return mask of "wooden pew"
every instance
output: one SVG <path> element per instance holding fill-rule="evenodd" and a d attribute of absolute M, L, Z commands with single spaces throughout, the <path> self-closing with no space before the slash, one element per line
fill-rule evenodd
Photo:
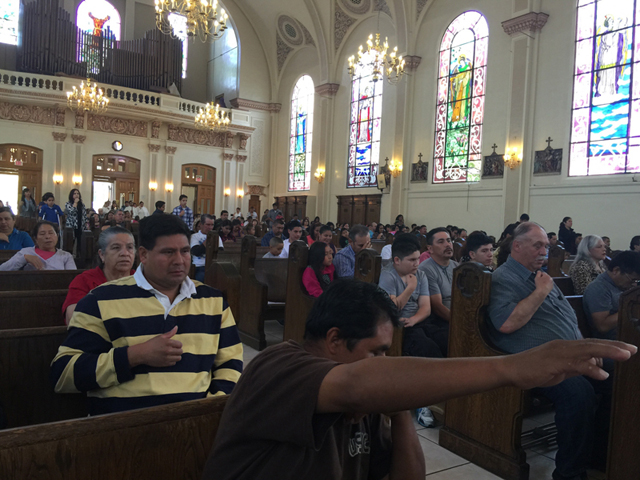
<path fill-rule="evenodd" d="M 525 391 L 512 387 L 506 387 L 481 394 L 466 396 L 446 402 L 444 427 L 440 430 L 439 444 L 483 468 L 507 480 L 528 480 L 529 466 L 526 462 L 526 455 L 521 445 L 520 435 L 525 401 Z M 483 357 L 503 354 L 488 343 L 487 326 L 485 322 L 485 312 L 490 300 L 491 274 L 472 263 L 464 263 L 454 271 L 449 344 L 449 357 Z"/>
<path fill-rule="evenodd" d="M 31 291 L 54 290 L 68 289 L 70 284 L 76 276 L 84 272 L 86 270 L 45 270 L 43 271 L 20 271 L 0 272 L 0 291 Z"/>
<path fill-rule="evenodd" d="M 27 232 L 27 233 L 31 234 L 36 225 L 39 220 L 38 218 L 32 218 L 19 216 L 15 216 L 15 223 L 14 227 L 18 230 Z"/>
<path fill-rule="evenodd" d="M 547 270 L 548 274 L 552 277 L 564 277 L 568 276 L 562 271 L 562 266 L 565 260 L 565 249 L 558 245 L 552 247 L 549 251 L 548 263 Z"/>
<path fill-rule="evenodd" d="M 453 260 L 459 263 L 462 256 L 462 252 L 464 248 L 464 247 L 463 243 L 457 240 L 453 243 Z"/>
<path fill-rule="evenodd" d="M 67 328 L 63 326 L 52 327 L 0 330 L 0 403 L 6 415 L 9 428 L 52 422 L 87 416 L 86 398 L 84 394 L 55 394 L 50 381 L 50 365 L 58 350 L 67 335 Z"/>
<path fill-rule="evenodd" d="M 4 263 L 5 262 L 15 255 L 18 251 L 19 250 L 0 250 L 0 264 Z"/>
<path fill-rule="evenodd" d="M 205 267 L 205 276 L 204 283 L 221 291 L 230 308 L 237 324 L 239 316 L 241 297 L 240 291 L 241 285 L 241 280 L 239 270 L 235 265 L 227 262 L 216 262 L 218 249 L 218 232 L 210 232 L 207 237 L 206 244 L 206 251 L 207 263 Z"/>
<path fill-rule="evenodd" d="M 240 270 L 241 286 L 240 290 L 241 300 L 239 311 L 238 327 L 241 339 L 246 344 L 258 350 L 263 350 L 267 346 L 264 328 L 265 320 L 282 319 L 285 315 L 285 306 L 281 303 L 286 301 L 287 267 L 288 261 L 284 258 L 256 258 L 257 240 L 254 236 L 247 236 L 243 239 L 240 263 Z M 279 304 L 272 304 L 268 302 L 282 302 Z"/>
<path fill-rule="evenodd" d="M 562 276 L 560 277 L 553 277 L 554 282 L 565 296 L 571 296 L 575 295 L 574 287 L 573 286 L 573 282 L 571 278 L 567 276 Z"/>
<path fill-rule="evenodd" d="M 67 295 L 68 289 L 56 289 L 44 291 L 0 291 L 0 326 L 0 330 L 44 327 L 64 325 L 62 306 Z"/>
<path fill-rule="evenodd" d="M 373 249 L 380 255 L 384 246 L 386 245 L 386 240 L 377 240 L 373 239 L 375 240 L 371 240 L 372 249 Z"/>
<path fill-rule="evenodd" d="M 593 334 L 592 329 L 587 319 L 583 306 L 583 295 L 574 295 L 570 296 L 564 295 L 574 310 L 576 314 L 577 319 L 579 328 L 584 338 L 592 338 Z"/>
<path fill-rule="evenodd" d="M 637 478 L 640 471 L 640 438 L 637 433 L 640 429 L 640 418 L 638 397 L 640 399 L 640 357 L 637 353 L 629 361 L 616 364 L 613 391 L 613 396 L 607 467 L 607 480 L 626 480 Z M 620 303 L 618 327 L 618 340 L 640 346 L 640 288 L 636 287 L 622 294 L 620 298 Z"/>
<path fill-rule="evenodd" d="M 286 285 L 287 299 L 285 307 L 284 341 L 293 340 L 301 344 L 303 341 L 306 320 L 316 299 L 307 293 L 302 283 L 302 276 L 308 264 L 308 248 L 304 242 L 297 241 L 290 245 L 287 269 L 287 287 Z"/>
<path fill-rule="evenodd" d="M 156 407 L 11 430 L 0 432 L 0 478 L 15 480 L 48 480 L 53 479 L 76 480 L 119 480 L 123 479 L 154 480 L 200 479 L 215 438 L 227 397 L 223 396 L 173 404 Z"/>

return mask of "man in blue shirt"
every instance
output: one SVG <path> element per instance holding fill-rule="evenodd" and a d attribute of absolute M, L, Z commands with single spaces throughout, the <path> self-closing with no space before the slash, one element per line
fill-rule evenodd
<path fill-rule="evenodd" d="M 282 234 L 284 229 L 284 222 L 281 218 L 276 220 L 274 220 L 272 229 L 266 234 L 262 237 L 261 246 L 270 246 L 270 241 L 273 237 L 277 237 L 282 238 Z"/>
<path fill-rule="evenodd" d="M 33 241 L 27 232 L 19 231 L 14 228 L 15 221 L 15 217 L 10 208 L 8 207 L 0 208 L 0 250 L 21 250 L 22 248 L 33 247 L 35 246 Z"/>
<path fill-rule="evenodd" d="M 640 252 L 626 251 L 618 254 L 611 261 L 606 272 L 602 273 L 591 283 L 587 287 L 583 296 L 583 304 L 585 313 L 594 337 L 613 340 L 617 339 L 619 300 L 621 294 L 626 290 L 636 285 L 640 278 Z"/>
<path fill-rule="evenodd" d="M 371 243 L 367 227 L 363 225 L 354 225 L 349 232 L 349 245 L 338 252 L 335 257 L 333 263 L 336 269 L 337 276 L 340 278 L 353 278 L 355 270 L 355 257 L 362 249 L 370 248 Z"/>
<path fill-rule="evenodd" d="M 582 338 L 575 313 L 550 276 L 540 270 L 545 260 L 549 241 L 543 228 L 531 221 L 519 224 L 514 233 L 511 255 L 492 275 L 491 299 L 488 311 L 490 336 L 498 348 L 509 353 L 516 353 L 534 348 L 554 340 L 576 340 Z M 554 480 L 585 480 L 587 464 L 591 461 L 594 467 L 602 467 L 606 460 L 608 432 L 607 431 L 611 394 L 612 376 L 607 381 L 593 382 L 582 376 L 576 376 L 551 387 L 540 388 L 536 391 L 552 401 L 556 409 L 557 443 L 556 468 L 552 475 Z M 599 404 L 598 395 L 602 398 Z"/>
<path fill-rule="evenodd" d="M 193 226 L 194 218 L 193 211 L 187 206 L 188 198 L 185 194 L 179 196 L 180 205 L 174 208 L 172 214 L 180 217 L 191 231 L 193 230 Z"/>

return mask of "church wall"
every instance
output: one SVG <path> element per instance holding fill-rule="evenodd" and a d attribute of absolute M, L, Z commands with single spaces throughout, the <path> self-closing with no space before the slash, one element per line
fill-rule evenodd
<path fill-rule="evenodd" d="M 136 2 L 135 5 L 134 30 L 134 38 L 142 38 L 147 31 L 157 28 L 155 20 L 155 9 L 152 5 Z"/>

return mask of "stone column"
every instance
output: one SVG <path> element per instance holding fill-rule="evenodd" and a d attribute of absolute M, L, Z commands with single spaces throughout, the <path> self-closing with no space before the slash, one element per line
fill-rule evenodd
<path fill-rule="evenodd" d="M 158 152 L 160 151 L 161 145 L 152 144 L 148 144 L 149 152 L 149 182 L 155 182 L 159 185 L 157 173 L 158 167 Z M 155 210 L 156 195 L 156 191 L 150 190 L 148 184 L 145 186 L 141 184 L 141 191 L 148 190 L 150 194 L 146 200 L 147 207 L 151 212 Z M 146 201 L 142 199 L 142 194 L 139 200 Z"/>
<path fill-rule="evenodd" d="M 222 182 L 223 204 L 223 209 L 228 211 L 232 208 L 233 212 L 235 212 L 235 206 L 232 207 L 231 205 L 235 205 L 235 203 L 232 204 L 233 197 L 235 197 L 235 192 L 231 191 L 229 196 L 225 195 L 224 192 L 227 189 L 232 190 L 231 177 L 232 165 L 232 161 L 235 155 L 232 153 L 223 153 L 223 175 Z"/>
<path fill-rule="evenodd" d="M 165 179 L 161 186 L 159 184 L 159 188 L 162 188 L 165 194 L 167 205 L 166 210 L 173 209 L 172 197 L 174 193 L 178 187 L 174 181 L 174 173 L 173 168 L 174 156 L 177 150 L 177 147 L 169 146 L 165 146 L 166 158 L 166 174 Z M 174 188 L 173 192 L 166 191 L 165 186 L 168 183 L 173 184 Z"/>
<path fill-rule="evenodd" d="M 240 206 L 242 212 L 245 212 L 245 201 L 243 196 L 242 199 L 238 198 L 237 193 L 238 190 L 244 190 L 245 164 L 247 159 L 247 155 L 241 155 L 237 154 L 239 155 L 235 155 L 236 163 L 236 171 L 235 186 L 235 190 L 232 191 L 232 195 L 236 198 L 236 207 Z"/>
<path fill-rule="evenodd" d="M 315 90 L 319 97 L 319 108 L 314 111 L 313 152 L 312 165 L 311 169 L 312 177 L 311 181 L 316 182 L 313 174 L 318 167 L 325 169 L 325 177 L 324 182 L 318 185 L 317 205 L 316 214 L 326 223 L 331 215 L 331 204 L 336 202 L 330 195 L 334 169 L 340 168 L 333 164 L 331 152 L 332 152 L 333 135 L 332 120 L 334 115 L 335 97 L 341 85 L 334 83 L 326 83 L 316 87 Z M 312 217 L 307 211 L 307 215 Z"/>
<path fill-rule="evenodd" d="M 87 137 L 83 135 L 70 135 L 75 145 L 74 160 L 73 168 L 67 167 L 69 176 L 69 183 L 74 185 L 72 187 L 78 188 L 82 193 L 82 184 L 75 185 L 72 180 L 74 175 L 78 175 L 82 177 L 82 183 L 84 184 L 89 183 L 89 192 L 91 192 L 92 173 L 92 165 L 88 168 L 88 164 L 93 162 L 85 162 L 85 167 L 83 172 L 83 164 L 82 160 L 83 154 L 83 145 Z M 89 204 L 92 204 L 92 199 L 90 199 Z M 87 192 L 87 188 L 85 187 L 84 191 Z M 69 161 L 67 161 L 67 165 L 69 165 Z"/>
<path fill-rule="evenodd" d="M 53 175 L 57 175 L 61 174 L 66 178 L 65 174 L 62 170 L 62 163 L 64 142 L 67 137 L 67 133 L 56 132 L 52 132 L 52 135 L 55 142 L 55 166 Z M 60 193 L 61 187 L 59 184 L 54 184 L 54 194 L 58 202 L 60 198 Z M 38 193 L 43 194 L 43 191 Z M 48 180 L 52 182 L 52 179 Z M 45 183 L 43 180 L 43 184 Z"/>

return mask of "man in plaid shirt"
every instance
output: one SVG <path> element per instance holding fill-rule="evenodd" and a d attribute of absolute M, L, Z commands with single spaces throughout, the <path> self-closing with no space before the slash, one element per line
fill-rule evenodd
<path fill-rule="evenodd" d="M 172 214 L 180 217 L 185 223 L 189 229 L 193 231 L 193 227 L 194 219 L 193 211 L 187 205 L 188 198 L 185 194 L 179 196 L 180 205 L 173 209 Z"/>

